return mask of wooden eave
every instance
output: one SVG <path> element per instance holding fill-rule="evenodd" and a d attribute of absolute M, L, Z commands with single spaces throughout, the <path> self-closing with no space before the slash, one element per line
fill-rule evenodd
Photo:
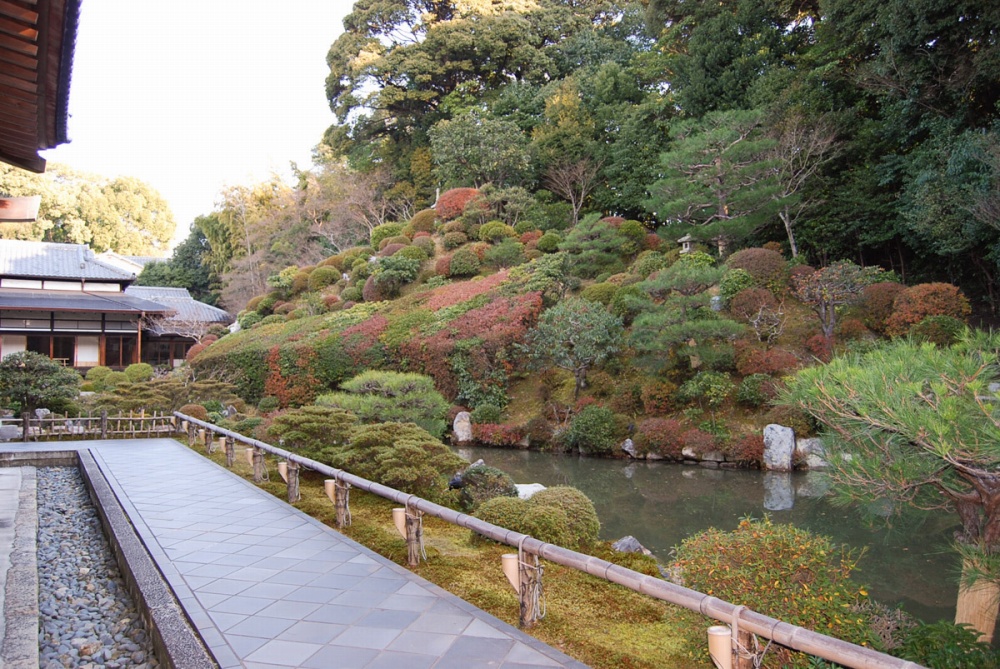
<path fill-rule="evenodd" d="M 66 129 L 70 76 L 78 22 L 80 0 L 0 0 L 0 161 L 36 172 L 45 171 L 45 161 L 38 152 L 69 141 Z"/>

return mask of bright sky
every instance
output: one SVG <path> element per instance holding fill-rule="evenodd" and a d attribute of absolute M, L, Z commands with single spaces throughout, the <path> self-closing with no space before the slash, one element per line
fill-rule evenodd
<path fill-rule="evenodd" d="M 71 83 L 69 131 L 71 143 L 43 153 L 47 160 L 107 176 L 135 176 L 149 183 L 168 200 L 178 223 L 177 239 L 184 239 L 195 216 L 210 213 L 222 187 L 265 180 L 273 171 L 288 176 L 290 160 L 305 168 L 311 164 L 311 151 L 335 119 L 325 99 L 326 52 L 343 29 L 342 22 L 354 0 L 85 0 L 82 9 Z"/>

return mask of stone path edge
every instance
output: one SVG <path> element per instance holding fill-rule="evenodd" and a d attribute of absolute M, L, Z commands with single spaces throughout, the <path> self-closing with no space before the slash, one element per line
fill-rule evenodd
<path fill-rule="evenodd" d="M 24 452 L 16 454 L 16 466 L 77 466 L 97 511 L 126 586 L 147 626 L 159 660 L 167 669 L 213 669 L 219 666 L 204 645 L 136 531 L 111 485 L 88 449 L 41 452 Z M 37 628 L 37 567 L 35 579 L 36 623 Z M 33 632 L 32 641 L 37 656 L 37 632 Z M 8 458 L 3 457 L 3 464 L 10 465 Z"/>
<path fill-rule="evenodd" d="M 37 669 L 39 665 L 38 648 L 38 615 L 37 534 L 37 506 L 35 469 L 31 467 L 21 467 L 22 477 L 15 520 L 15 537 L 10 556 L 10 561 L 3 600 L 3 615 L 5 619 L 5 632 L 0 666 L 10 669 Z"/>

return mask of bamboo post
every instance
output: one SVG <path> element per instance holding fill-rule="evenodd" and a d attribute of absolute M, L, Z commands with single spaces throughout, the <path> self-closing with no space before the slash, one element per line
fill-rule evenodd
<path fill-rule="evenodd" d="M 539 568 L 537 555 L 523 552 L 523 556 L 519 561 L 519 568 L 520 588 L 519 597 L 520 603 L 519 626 L 526 629 L 532 627 L 539 618 L 541 613 L 538 609 L 541 584 L 540 577 L 542 572 Z"/>
<path fill-rule="evenodd" d="M 264 451 L 262 448 L 255 446 L 253 450 L 253 482 L 258 483 L 263 482 L 264 478 Z"/>
<path fill-rule="evenodd" d="M 421 558 L 423 538 L 422 537 L 422 512 L 418 509 L 407 504 L 405 516 L 406 538 L 408 561 L 409 566 L 413 567 L 418 566 Z"/>
<path fill-rule="evenodd" d="M 351 487 L 349 483 L 336 480 L 334 485 L 335 501 L 335 509 L 337 528 L 344 529 L 350 525 L 349 498 L 349 491 Z"/>
<path fill-rule="evenodd" d="M 204 441 L 204 445 L 206 450 L 206 453 L 210 455 L 213 451 L 214 435 L 210 430 L 204 429 L 200 431 Z"/>
<path fill-rule="evenodd" d="M 227 467 L 232 468 L 234 464 L 235 456 L 235 440 L 230 436 L 226 436 L 224 444 Z"/>
<path fill-rule="evenodd" d="M 290 504 L 300 501 L 301 498 L 299 490 L 299 473 L 300 467 L 298 463 L 293 461 L 288 461 L 287 466 L 287 497 Z"/>
<path fill-rule="evenodd" d="M 108 427 L 108 414 L 106 410 L 102 410 L 100 418 L 100 431 L 101 439 L 107 439 Z"/>
<path fill-rule="evenodd" d="M 188 446 L 193 447 L 196 437 L 196 427 L 190 420 L 187 424 L 187 428 Z"/>

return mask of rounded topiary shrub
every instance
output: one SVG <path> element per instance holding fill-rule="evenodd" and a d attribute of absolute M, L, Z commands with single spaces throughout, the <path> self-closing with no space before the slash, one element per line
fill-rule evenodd
<path fill-rule="evenodd" d="M 607 306 L 611 303 L 620 287 L 610 282 L 603 282 L 590 285 L 581 291 L 580 296 L 584 299 Z"/>
<path fill-rule="evenodd" d="M 850 576 L 857 564 L 859 554 L 834 543 L 831 539 L 790 525 L 773 524 L 769 519 L 751 520 L 743 519 L 735 531 L 725 532 L 713 528 L 685 539 L 677 549 L 673 567 L 680 575 L 684 586 L 732 602 L 752 602 L 755 610 L 765 615 L 858 644 L 870 644 L 871 631 L 865 615 L 857 609 L 867 598 L 866 590 L 851 580 Z M 772 666 L 809 667 L 809 657 L 776 647 Z"/>
<path fill-rule="evenodd" d="M 337 268 L 330 266 L 319 266 L 309 274 L 309 289 L 312 291 L 318 291 L 326 287 L 335 283 L 341 279 L 341 273 Z"/>
<path fill-rule="evenodd" d="M 933 343 L 938 346 L 949 346 L 957 342 L 965 331 L 967 326 L 964 322 L 954 317 L 943 315 L 929 316 L 911 327 L 909 333 L 912 338 L 918 341 L 924 341 Z"/>
<path fill-rule="evenodd" d="M 400 223 L 385 223 L 374 227 L 371 231 L 370 236 L 371 246 L 375 249 L 379 249 L 383 240 L 400 235 L 403 227 Z"/>
<path fill-rule="evenodd" d="M 655 272 L 665 268 L 667 264 L 666 258 L 660 253 L 653 251 L 644 251 L 638 257 L 631 267 L 632 273 L 644 278 Z"/>
<path fill-rule="evenodd" d="M 759 373 L 746 376 L 741 382 L 737 390 L 737 401 L 749 407 L 756 408 L 765 405 L 777 396 L 777 388 L 775 380 L 770 375 Z"/>
<path fill-rule="evenodd" d="M 402 257 L 422 262 L 428 259 L 428 254 L 421 248 L 415 245 L 406 246 L 397 251 L 394 255 L 394 257 Z"/>
<path fill-rule="evenodd" d="M 958 287 L 951 284 L 937 282 L 921 284 L 907 288 L 896 297 L 892 314 L 886 321 L 886 333 L 893 337 L 905 335 L 909 332 L 910 327 L 920 322 L 929 316 L 949 316 L 964 322 L 972 311 L 968 300 Z"/>
<path fill-rule="evenodd" d="M 397 235 L 382 240 L 378 247 L 380 251 L 385 249 L 389 245 L 397 244 L 403 246 L 410 244 L 410 238 L 404 235 Z"/>
<path fill-rule="evenodd" d="M 553 253 L 558 251 L 558 246 L 561 241 L 561 237 L 557 233 L 549 231 L 545 233 L 542 237 L 538 239 L 536 246 L 537 250 L 546 253 Z"/>
<path fill-rule="evenodd" d="M 474 465 L 465 470 L 461 476 L 462 483 L 461 492 L 465 508 L 474 510 L 488 500 L 498 497 L 517 497 L 518 493 L 513 480 L 505 471 L 485 465 Z"/>
<path fill-rule="evenodd" d="M 624 431 L 617 417 L 610 409 L 596 405 L 589 405 L 582 409 L 571 421 L 569 425 L 560 435 L 560 439 L 565 446 L 579 451 L 586 454 L 603 455 L 611 454 L 624 437 Z"/>
<path fill-rule="evenodd" d="M 491 424 L 500 423 L 502 417 L 503 409 L 496 405 L 488 403 L 483 403 L 474 408 L 470 415 L 473 423 L 486 424 Z"/>
<path fill-rule="evenodd" d="M 128 377 L 123 371 L 113 371 L 105 376 L 104 381 L 105 388 L 114 388 L 120 385 L 131 383 Z"/>
<path fill-rule="evenodd" d="M 554 486 L 536 493 L 528 500 L 529 507 L 549 510 L 558 509 L 565 513 L 568 523 L 570 545 L 585 545 L 595 542 L 598 538 L 600 527 L 600 522 L 592 501 L 579 489 L 568 486 Z"/>
<path fill-rule="evenodd" d="M 468 247 L 464 247 L 457 250 L 451 257 L 449 268 L 449 276 L 472 276 L 478 273 L 481 266 L 481 262 L 474 250 Z"/>
<path fill-rule="evenodd" d="M 737 294 L 744 290 L 753 288 L 755 284 L 754 279 L 745 269 L 731 269 L 726 271 L 719 283 L 719 291 L 724 300 L 728 302 L 732 300 Z"/>
<path fill-rule="evenodd" d="M 486 242 L 497 243 L 504 239 L 516 237 L 517 234 L 513 227 L 498 220 L 494 220 L 482 225 L 478 232 L 478 240 Z"/>
<path fill-rule="evenodd" d="M 277 410 L 280 406 L 280 402 L 278 398 L 271 395 L 262 397 L 257 405 L 257 409 L 262 413 L 268 413 Z"/>
<path fill-rule="evenodd" d="M 425 209 L 416 213 L 407 224 L 414 232 L 432 232 L 435 227 L 437 219 L 437 214 L 434 209 Z"/>
<path fill-rule="evenodd" d="M 654 455 L 665 458 L 681 459 L 683 446 L 682 436 L 683 432 L 683 426 L 678 420 L 667 418 L 645 418 L 638 424 L 634 438 L 634 442 L 640 454 L 647 455 Z"/>
<path fill-rule="evenodd" d="M 397 243 L 391 243 L 384 245 L 379 254 L 380 257 L 389 257 L 393 256 L 398 252 L 404 248 L 406 248 L 406 245 Z"/>
<path fill-rule="evenodd" d="M 262 320 L 263 316 L 259 313 L 255 311 L 248 311 L 238 317 L 237 321 L 241 329 L 245 330 L 251 328 Z"/>
<path fill-rule="evenodd" d="M 886 322 L 892 314 L 895 300 L 907 287 L 897 282 L 886 281 L 872 284 L 864 288 L 860 304 L 864 323 L 869 329 L 884 335 Z"/>
<path fill-rule="evenodd" d="M 346 302 L 358 302 L 363 300 L 362 289 L 356 286 L 350 286 L 342 290 L 341 295 L 342 300 Z"/>
<path fill-rule="evenodd" d="M 527 501 L 516 497 L 501 496 L 490 499 L 482 503 L 474 514 L 476 518 L 500 527 L 516 531 L 523 531 L 524 525 L 524 517 L 528 509 Z M 472 537 L 473 543 L 480 543 L 487 540 L 481 535 L 473 533 Z"/>
<path fill-rule="evenodd" d="M 124 372 L 129 382 L 136 383 L 148 381 L 153 378 L 154 370 L 151 364 L 145 363 L 134 363 L 125 368 Z"/>
<path fill-rule="evenodd" d="M 412 243 L 412 247 L 421 249 L 425 254 L 427 258 L 433 257 L 435 255 L 436 247 L 433 238 L 429 237 L 416 237 Z"/>
<path fill-rule="evenodd" d="M 748 322 L 762 313 L 773 312 L 777 309 L 778 305 L 771 291 L 763 288 L 747 288 L 737 293 L 730 301 L 729 309 L 732 314 L 744 322 Z"/>
<path fill-rule="evenodd" d="M 786 282 L 787 262 L 781 254 L 773 250 L 761 248 L 751 248 L 738 251 L 727 259 L 726 264 L 730 269 L 742 269 L 748 272 L 753 278 L 756 285 L 766 288 L 774 292 L 780 291 Z"/>
<path fill-rule="evenodd" d="M 570 528 L 570 519 L 565 511 L 558 507 L 553 506 L 533 505 L 530 498 L 522 522 L 522 527 L 518 530 L 543 542 L 549 543 L 564 547 L 575 547 L 581 542 L 575 541 Z"/>
<path fill-rule="evenodd" d="M 457 248 L 462 246 L 468 242 L 468 236 L 463 232 L 459 232 L 447 232 L 443 238 L 443 242 L 445 249 L 449 250 Z"/>
<path fill-rule="evenodd" d="M 475 188 L 455 188 L 446 191 L 440 195 L 435 206 L 438 217 L 442 220 L 447 221 L 462 215 L 467 205 L 479 196 L 479 190 Z"/>
<path fill-rule="evenodd" d="M 284 323 L 287 319 L 286 315 L 276 314 L 272 314 L 265 317 L 260 321 L 260 325 L 269 325 L 279 323 Z"/>
<path fill-rule="evenodd" d="M 86 381 L 94 385 L 98 389 L 103 388 L 105 377 L 112 372 L 111 368 L 104 366 L 95 366 L 88 370 L 85 377 Z"/>
<path fill-rule="evenodd" d="M 201 421 L 208 421 L 208 411 L 202 404 L 187 404 L 180 407 L 179 412 Z"/>

